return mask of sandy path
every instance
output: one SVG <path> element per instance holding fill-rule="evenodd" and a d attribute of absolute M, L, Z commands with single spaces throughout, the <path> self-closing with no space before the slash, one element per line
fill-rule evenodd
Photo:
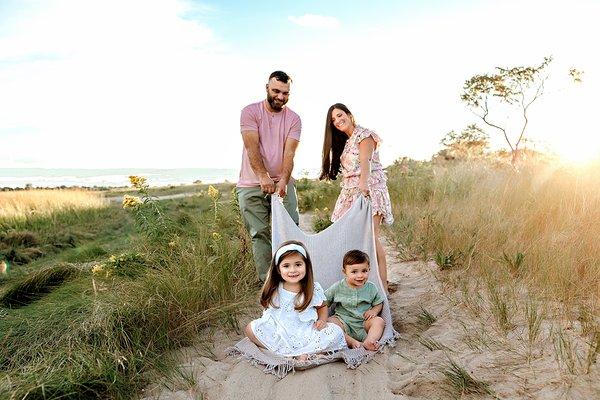
<path fill-rule="evenodd" d="M 529 352 L 525 349 L 526 321 L 515 316 L 513 329 L 506 335 L 495 328 L 487 303 L 481 298 L 481 304 L 465 295 L 465 289 L 459 290 L 457 284 L 447 277 L 442 276 L 433 263 L 411 262 L 399 262 L 395 251 L 386 244 L 389 268 L 389 281 L 398 283 L 398 290 L 389 296 L 396 329 L 402 334 L 394 348 L 388 348 L 368 363 L 354 370 L 348 369 L 340 362 L 290 374 L 280 381 L 248 363 L 226 355 L 224 350 L 242 338 L 236 333 L 215 332 L 210 358 L 201 356 L 206 350 L 190 348 L 182 349 L 180 358 L 179 379 L 172 377 L 168 383 L 147 388 L 142 397 L 150 399 L 328 399 L 371 399 L 375 400 L 402 399 L 414 400 L 463 398 L 476 399 L 498 398 L 505 399 L 600 399 L 600 375 L 597 367 L 593 364 L 589 373 L 569 373 L 559 366 L 553 350 L 553 338 L 549 324 L 542 323 L 540 338 Z M 490 393 L 461 393 L 459 388 L 449 385 L 442 371 L 447 371 L 450 359 L 476 379 L 486 383 Z M 424 323 L 420 317 L 424 309 L 437 318 L 434 323 Z M 301 225 L 304 231 L 310 229 L 310 215 L 302 215 Z M 240 327 L 261 314 L 257 306 L 256 312 L 240 321 Z M 580 352 L 584 357 L 584 346 Z"/>

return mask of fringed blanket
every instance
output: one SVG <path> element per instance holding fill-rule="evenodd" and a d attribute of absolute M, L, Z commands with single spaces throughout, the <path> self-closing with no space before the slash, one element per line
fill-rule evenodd
<path fill-rule="evenodd" d="M 351 209 L 340 219 L 323 231 L 316 234 L 306 234 L 294 223 L 277 196 L 272 196 L 272 243 L 273 253 L 285 240 L 298 240 L 305 244 L 312 260 L 315 279 L 325 289 L 344 277 L 341 271 L 343 255 L 349 250 L 360 249 L 369 255 L 371 268 L 369 278 L 378 288 L 385 298 L 381 316 L 387 322 L 380 342 L 380 352 L 385 345 L 393 345 L 399 334 L 394 330 L 388 301 L 379 276 L 373 232 L 371 203 L 361 196 L 354 203 Z M 259 348 L 248 339 L 245 338 L 229 349 L 230 354 L 241 356 L 255 365 L 263 366 L 266 373 L 271 373 L 282 379 L 290 371 L 309 368 L 333 361 L 343 360 L 349 368 L 354 368 L 372 359 L 376 352 L 367 351 L 363 348 L 355 349 L 345 349 L 328 354 L 312 355 L 306 362 L 279 356 L 267 350 Z"/>

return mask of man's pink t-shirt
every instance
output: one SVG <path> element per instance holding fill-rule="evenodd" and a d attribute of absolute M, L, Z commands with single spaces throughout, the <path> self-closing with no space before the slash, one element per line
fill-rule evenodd
<path fill-rule="evenodd" d="M 264 101 L 248 105 L 242 110 L 240 120 L 241 132 L 250 131 L 258 131 L 260 143 L 260 152 L 265 167 L 271 178 L 275 181 L 279 180 L 282 172 L 283 154 L 286 139 L 291 138 L 299 141 L 301 132 L 301 121 L 299 115 L 285 106 L 282 111 L 275 113 L 268 111 Z M 253 187 L 260 186 L 259 178 L 252 169 L 246 148 L 244 145 L 238 187 Z"/>

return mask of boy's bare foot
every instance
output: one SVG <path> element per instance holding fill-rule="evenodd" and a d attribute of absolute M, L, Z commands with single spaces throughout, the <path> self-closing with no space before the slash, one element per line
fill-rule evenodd
<path fill-rule="evenodd" d="M 354 349 L 359 348 L 364 344 L 359 341 L 349 336 L 347 336 L 346 339 L 347 344 L 349 348 Z"/>
<path fill-rule="evenodd" d="M 377 351 L 379 347 L 379 345 L 378 341 L 374 340 L 366 339 L 363 344 L 365 349 L 369 350 L 370 351 Z"/>

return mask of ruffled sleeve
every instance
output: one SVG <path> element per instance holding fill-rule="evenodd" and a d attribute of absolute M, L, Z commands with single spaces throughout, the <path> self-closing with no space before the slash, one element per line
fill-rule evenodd
<path fill-rule="evenodd" d="M 361 142 L 363 140 L 368 137 L 372 137 L 375 142 L 375 148 L 378 148 L 381 143 L 381 138 L 373 131 L 369 129 L 358 126 L 357 127 L 356 138 L 356 142 L 357 144 Z"/>
<path fill-rule="evenodd" d="M 304 322 L 316 321 L 318 317 L 317 313 L 316 308 L 321 306 L 326 300 L 326 298 L 323 290 L 319 283 L 315 282 L 313 289 L 313 295 L 312 299 L 310 303 L 304 311 L 299 312 L 299 319 Z"/>
<path fill-rule="evenodd" d="M 323 303 L 327 301 L 324 291 L 320 284 L 318 282 L 314 282 L 313 298 L 312 299 L 310 306 L 313 307 L 318 307 L 322 305 Z"/>

